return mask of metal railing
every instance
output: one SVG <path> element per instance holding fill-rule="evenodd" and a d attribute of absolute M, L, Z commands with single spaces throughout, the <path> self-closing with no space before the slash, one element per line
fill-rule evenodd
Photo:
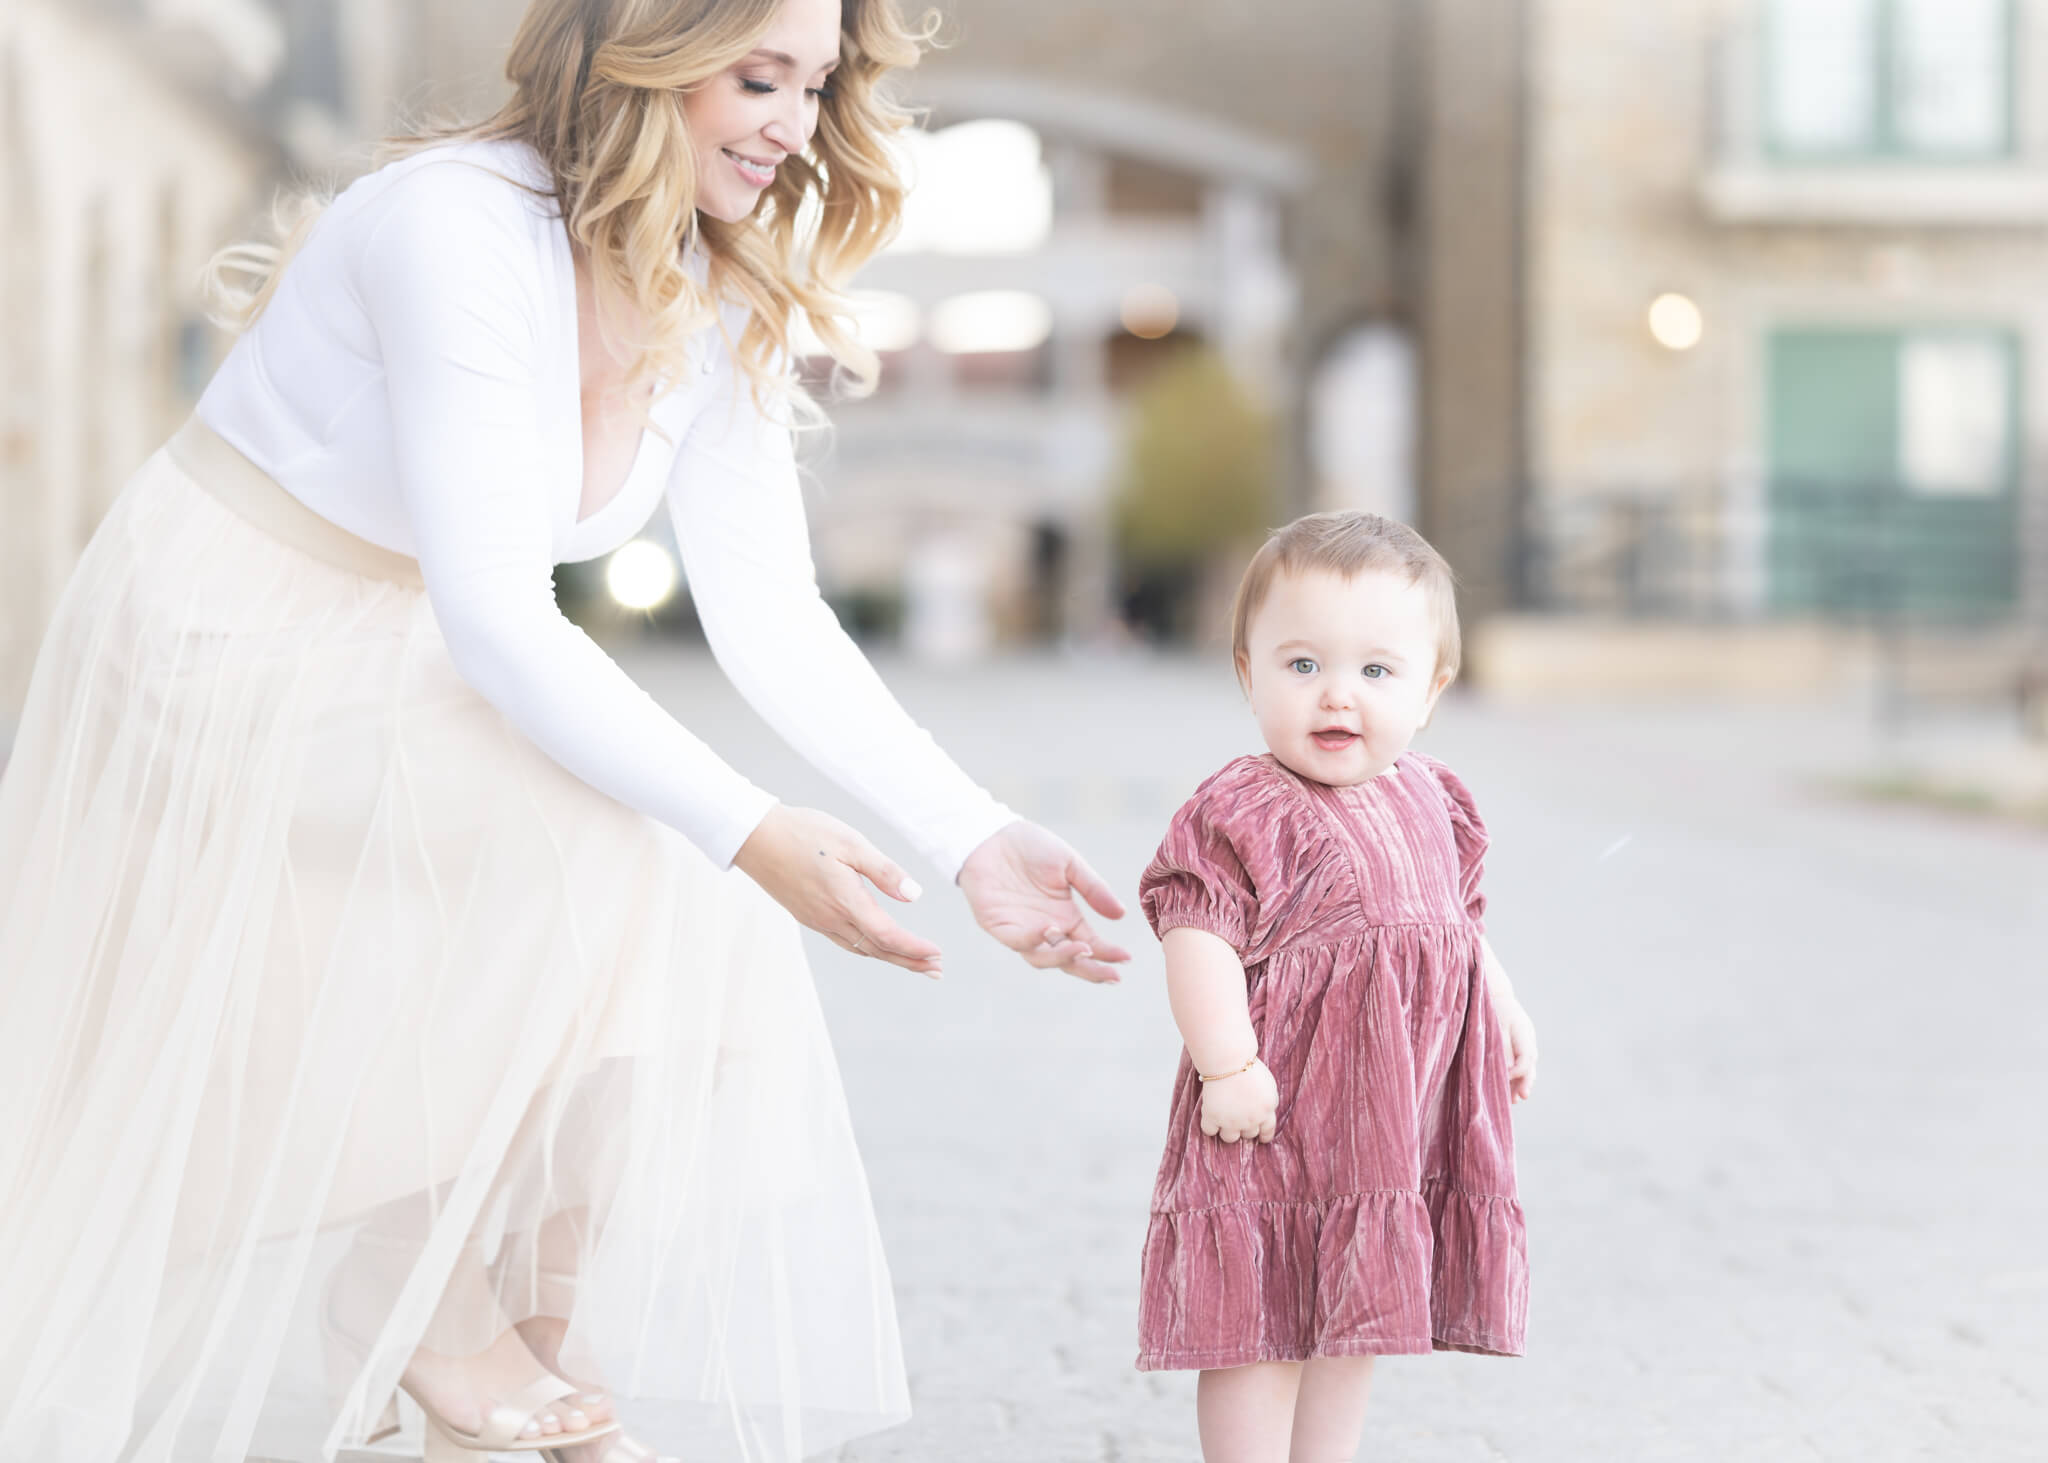
<path fill-rule="evenodd" d="M 1878 648 L 1884 696 L 1899 704 L 1946 695 L 2048 696 L 2048 483 L 2025 481 L 2005 494 L 1981 499 L 1919 495 L 1892 481 L 1779 481 L 1748 484 L 1658 483 L 1621 485 L 1546 484 L 1528 495 L 1517 580 L 1526 609 L 1631 622 L 1748 625 L 1776 622 L 1821 624 L 1868 632 Z"/>

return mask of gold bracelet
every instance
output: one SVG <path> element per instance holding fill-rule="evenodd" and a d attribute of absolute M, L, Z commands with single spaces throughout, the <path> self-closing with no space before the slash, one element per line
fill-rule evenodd
<path fill-rule="evenodd" d="M 1199 1081 L 1203 1083 L 1228 1079 L 1247 1072 L 1260 1063 L 1259 1058 L 1256 1054 L 1241 1067 L 1231 1072 L 1208 1075 L 1197 1073 Z"/>

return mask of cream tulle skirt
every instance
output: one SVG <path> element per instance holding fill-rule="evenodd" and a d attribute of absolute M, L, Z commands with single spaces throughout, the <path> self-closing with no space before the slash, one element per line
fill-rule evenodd
<path fill-rule="evenodd" d="M 793 921 L 740 874 L 720 872 L 676 833 L 597 794 L 536 751 L 455 675 L 413 567 L 312 519 L 216 437 L 192 425 L 136 473 L 90 546 L 47 632 L 0 801 L 0 1460 L 66 1463 L 329 1458 L 384 1432 L 398 1377 L 416 1347 L 466 1356 L 531 1316 L 569 1322 L 559 1370 L 617 1393 L 622 1417 L 649 1445 L 695 1458 L 794 1459 L 906 1416 L 908 1407 L 889 1283 L 832 1053 Z M 407 1399 L 385 1448 L 401 1453 L 420 1425 Z"/>

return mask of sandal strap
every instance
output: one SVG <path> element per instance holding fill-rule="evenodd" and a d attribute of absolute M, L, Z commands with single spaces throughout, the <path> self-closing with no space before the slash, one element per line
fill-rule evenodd
<path fill-rule="evenodd" d="M 533 1443 L 534 1437 L 521 1435 L 527 1424 L 549 1405 L 573 1394 L 577 1389 L 563 1379 L 551 1373 L 544 1374 L 494 1402 L 475 1436 L 481 1450 L 507 1450 L 522 1442 Z"/>
<path fill-rule="evenodd" d="M 595 1463 L 662 1463 L 662 1457 L 635 1439 L 619 1431 L 606 1442 Z M 545 1455 L 550 1463 L 564 1463 L 563 1453 L 551 1448 Z"/>

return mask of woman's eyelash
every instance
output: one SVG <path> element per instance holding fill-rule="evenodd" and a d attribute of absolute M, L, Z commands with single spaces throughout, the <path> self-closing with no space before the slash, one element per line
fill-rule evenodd
<path fill-rule="evenodd" d="M 752 94 L 759 95 L 773 94 L 778 88 L 776 84 L 743 77 L 740 82 L 744 90 Z M 807 88 L 809 95 L 820 100 L 831 99 L 835 93 L 829 88 Z"/>

